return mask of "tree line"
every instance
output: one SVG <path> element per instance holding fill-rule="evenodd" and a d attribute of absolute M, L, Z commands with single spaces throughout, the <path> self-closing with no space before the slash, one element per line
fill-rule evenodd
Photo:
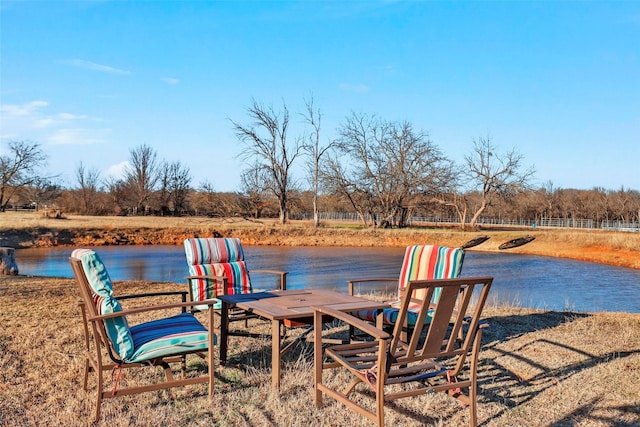
<path fill-rule="evenodd" d="M 194 187 L 189 166 L 179 161 L 165 161 L 153 147 L 143 144 L 130 150 L 123 177 L 102 179 L 98 170 L 81 163 L 75 167 L 75 183 L 69 187 L 58 184 L 56 176 L 44 176 L 41 171 L 47 157 L 39 143 L 15 139 L 7 143 L 8 153 L 0 156 L 0 209 L 55 207 L 65 212 L 92 215 L 200 215 L 223 218 L 240 216 L 253 218 L 276 217 L 284 224 L 290 218 L 312 213 L 315 226 L 320 225 L 319 212 L 355 212 L 363 224 L 373 227 L 404 227 L 412 216 L 457 218 L 461 227 L 475 227 L 480 218 L 499 218 L 507 220 L 558 218 L 640 222 L 640 194 L 637 190 L 595 188 L 588 190 L 554 188 L 551 182 L 538 187 L 533 186 L 534 168 L 524 164 L 524 158 L 516 149 L 503 151 L 488 137 L 477 138 L 461 164 L 448 159 L 424 131 L 418 130 L 409 122 L 397 122 L 366 114 L 352 113 L 343 120 L 336 132 L 337 137 L 322 142 L 322 114 L 311 99 L 305 100 L 305 109 L 299 113 L 305 128 L 303 134 L 292 135 L 290 113 L 285 102 L 279 110 L 253 100 L 247 111 L 247 121 L 230 120 L 241 147 L 240 156 L 247 167 L 241 172 L 241 190 L 234 192 L 217 192 L 212 184 L 204 182 Z M 303 163 L 307 185 L 301 187 L 299 177 L 293 177 L 293 167 Z"/>

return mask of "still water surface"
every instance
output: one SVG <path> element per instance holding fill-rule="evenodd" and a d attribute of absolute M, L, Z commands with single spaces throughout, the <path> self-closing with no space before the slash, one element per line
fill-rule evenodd
<path fill-rule="evenodd" d="M 602 311 L 619 311 L 640 313 L 640 270 L 564 259 L 516 254 L 467 251 L 462 271 L 462 276 L 489 275 L 495 277 L 490 297 L 493 303 L 507 303 L 525 307 L 553 310 L 570 310 L 587 312 Z M 292 289 L 322 287 L 346 292 L 346 280 L 360 278 L 385 277 L 398 277 L 404 252 L 403 248 L 338 248 L 316 247 L 260 247 L 244 246 L 245 258 L 250 269 L 276 269 L 288 271 L 287 288 Z M 113 280 L 129 280 L 134 279 L 183 283 L 188 271 L 182 246 L 126 246 L 95 248 L 105 263 Z M 15 252 L 20 274 L 42 276 L 73 277 L 68 258 L 72 249 L 68 248 L 22 249 Z M 252 283 L 257 287 L 272 285 L 263 281 L 262 276 L 252 275 Z M 394 287 L 375 290 L 393 292 Z"/>

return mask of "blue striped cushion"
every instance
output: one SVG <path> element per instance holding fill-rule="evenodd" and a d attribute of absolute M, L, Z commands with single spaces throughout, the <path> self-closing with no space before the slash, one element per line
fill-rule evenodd
<path fill-rule="evenodd" d="M 72 252 L 71 257 L 81 260 L 82 266 L 88 281 L 94 293 L 94 301 L 98 314 L 109 314 L 122 311 L 120 303 L 112 296 L 113 288 L 112 282 L 104 264 L 101 260 L 97 253 L 89 249 L 77 249 Z M 133 354 L 134 349 L 134 345 L 129 326 L 125 316 L 121 316 L 103 320 L 105 330 L 112 344 L 112 348 L 121 359 L 125 360 Z"/>
<path fill-rule="evenodd" d="M 383 309 L 383 324 L 393 326 L 397 321 L 399 313 L 400 301 L 392 301 L 390 303 L 391 307 Z M 374 309 L 370 310 L 362 310 L 351 314 L 355 316 L 355 317 L 372 322 L 376 321 L 377 310 Z M 407 318 L 408 326 L 414 326 L 418 317 L 419 311 L 419 307 L 415 303 L 412 307 L 410 303 Z M 433 316 L 434 310 L 430 308 L 425 319 L 425 324 L 429 324 Z"/>
<path fill-rule="evenodd" d="M 135 350 L 127 362 L 140 362 L 160 357 L 198 350 L 208 350 L 208 331 L 191 313 L 183 313 L 182 314 L 167 318 L 136 325 L 131 328 Z"/>

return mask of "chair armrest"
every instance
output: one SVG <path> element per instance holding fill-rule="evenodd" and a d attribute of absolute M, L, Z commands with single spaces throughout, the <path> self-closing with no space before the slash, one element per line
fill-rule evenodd
<path fill-rule="evenodd" d="M 93 321 L 101 320 L 118 317 L 147 312 L 166 310 L 168 309 L 177 308 L 189 307 L 197 305 L 207 305 L 211 310 L 218 301 L 214 299 L 208 299 L 208 300 L 184 302 L 151 306 L 137 307 L 112 313 L 88 317 L 88 320 Z"/>
<path fill-rule="evenodd" d="M 257 269 L 255 270 L 251 270 L 250 273 L 262 273 L 279 275 L 280 277 L 280 285 L 279 289 L 282 290 L 286 290 L 286 278 L 289 272 L 285 271 L 278 270 L 262 269 Z"/>
<path fill-rule="evenodd" d="M 367 279 L 362 279 L 348 280 L 347 283 L 348 283 L 349 295 L 354 295 L 354 285 L 357 284 L 367 283 L 384 282 L 397 282 L 399 278 L 365 278 Z"/>
<path fill-rule="evenodd" d="M 114 298 L 121 300 L 132 299 L 144 297 L 169 296 L 174 295 L 180 295 L 184 297 L 183 302 L 186 301 L 186 296 L 188 295 L 188 291 L 165 291 L 161 292 L 157 292 L 137 294 L 118 295 L 114 295 Z"/>
<path fill-rule="evenodd" d="M 286 271 L 275 270 L 261 269 L 253 269 L 249 272 L 252 273 L 268 273 L 282 275 L 286 275 L 289 273 Z"/>
<path fill-rule="evenodd" d="M 344 322 L 356 328 L 369 335 L 377 340 L 385 340 L 391 337 L 389 333 L 377 328 L 369 323 L 355 317 L 345 312 L 326 307 L 311 307 L 314 311 L 331 316 Z"/>

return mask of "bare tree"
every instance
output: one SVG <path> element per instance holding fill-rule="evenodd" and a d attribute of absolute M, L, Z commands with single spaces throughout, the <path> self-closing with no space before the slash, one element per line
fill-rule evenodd
<path fill-rule="evenodd" d="M 160 165 L 158 161 L 156 151 L 151 147 L 143 144 L 131 150 L 130 155 L 129 164 L 125 170 L 125 180 L 133 198 L 135 213 L 145 213 L 149 205 L 150 198 L 155 190 L 160 176 Z"/>
<path fill-rule="evenodd" d="M 22 198 L 27 201 L 30 205 L 35 206 L 36 210 L 45 205 L 45 207 L 55 201 L 63 192 L 63 187 L 60 185 L 52 181 L 52 179 L 43 177 L 38 177 L 33 180 L 31 184 L 22 188 L 21 190 Z"/>
<path fill-rule="evenodd" d="M 113 206 L 113 210 L 116 215 L 125 215 L 129 213 L 131 208 L 129 200 L 131 192 L 130 186 L 126 180 L 118 179 L 112 177 L 108 177 L 105 181 L 105 185 L 110 199 L 110 205 Z"/>
<path fill-rule="evenodd" d="M 208 181 L 204 181 L 199 186 L 196 192 L 192 193 L 191 198 L 191 204 L 197 216 L 198 215 L 206 215 L 210 216 L 216 212 L 216 208 L 220 203 L 220 198 L 212 183 Z"/>
<path fill-rule="evenodd" d="M 263 211 L 268 204 L 267 189 L 264 182 L 268 182 L 269 177 L 265 176 L 265 169 L 259 165 L 255 165 L 247 170 L 241 175 L 241 183 L 244 196 L 238 201 L 242 209 L 247 212 L 251 212 L 251 216 L 255 219 L 259 219 L 261 216 Z"/>
<path fill-rule="evenodd" d="M 95 203 L 99 189 L 100 174 L 98 170 L 94 168 L 86 169 L 81 161 L 75 172 L 82 204 L 82 209 L 84 214 L 95 214 Z"/>
<path fill-rule="evenodd" d="M 160 171 L 160 188 L 159 192 L 160 196 L 160 208 L 163 215 L 168 212 L 172 212 L 174 215 L 183 213 L 186 209 L 187 200 L 190 189 L 191 176 L 189 168 L 178 161 L 172 162 L 163 162 Z"/>
<path fill-rule="evenodd" d="M 21 189 L 34 183 L 38 180 L 42 178 L 38 176 L 37 170 L 45 163 L 47 157 L 43 152 L 39 144 L 28 141 L 19 141 L 13 140 L 8 142 L 9 153 L 5 155 L 0 155 L 0 212 L 4 212 L 14 194 Z"/>
<path fill-rule="evenodd" d="M 312 127 L 312 131 L 309 137 L 309 144 L 304 146 L 309 158 L 307 165 L 309 173 L 309 177 L 312 194 L 312 199 L 314 226 L 318 227 L 320 223 L 319 218 L 319 211 L 318 202 L 320 179 L 320 165 L 321 159 L 324 155 L 333 145 L 333 142 L 323 147 L 320 144 L 320 133 L 322 116 L 320 110 L 314 110 L 313 98 L 305 101 L 306 113 L 304 120 Z"/>
<path fill-rule="evenodd" d="M 523 156 L 514 149 L 503 154 L 498 152 L 496 147 L 489 138 L 480 138 L 474 141 L 473 152 L 465 157 L 465 172 L 471 188 L 479 192 L 481 203 L 475 210 L 469 225 L 475 227 L 478 219 L 492 202 L 494 198 L 506 198 L 529 188 L 529 181 L 535 173 L 533 167 L 522 169 Z"/>
<path fill-rule="evenodd" d="M 329 188 L 349 201 L 364 222 L 371 221 L 372 225 L 382 227 L 393 226 L 404 227 L 410 212 L 420 198 L 427 194 L 433 194 L 448 185 L 452 177 L 452 164 L 442 155 L 440 151 L 424 132 L 415 132 L 409 122 L 400 123 L 385 121 L 364 115 L 352 114 L 339 129 L 340 137 L 336 142 L 334 153 L 324 165 L 323 181 Z"/>
<path fill-rule="evenodd" d="M 292 166 L 297 157 L 301 154 L 303 146 L 299 138 L 293 143 L 288 142 L 289 113 L 285 104 L 279 114 L 271 107 L 267 107 L 253 100 L 251 105 L 248 109 L 248 113 L 253 123 L 245 125 L 232 121 L 236 135 L 246 148 L 240 155 L 244 160 L 253 159 L 266 174 L 262 175 L 267 179 L 264 186 L 279 200 L 280 222 L 284 225 L 288 218 L 288 198 L 293 186 L 291 171 Z"/>

